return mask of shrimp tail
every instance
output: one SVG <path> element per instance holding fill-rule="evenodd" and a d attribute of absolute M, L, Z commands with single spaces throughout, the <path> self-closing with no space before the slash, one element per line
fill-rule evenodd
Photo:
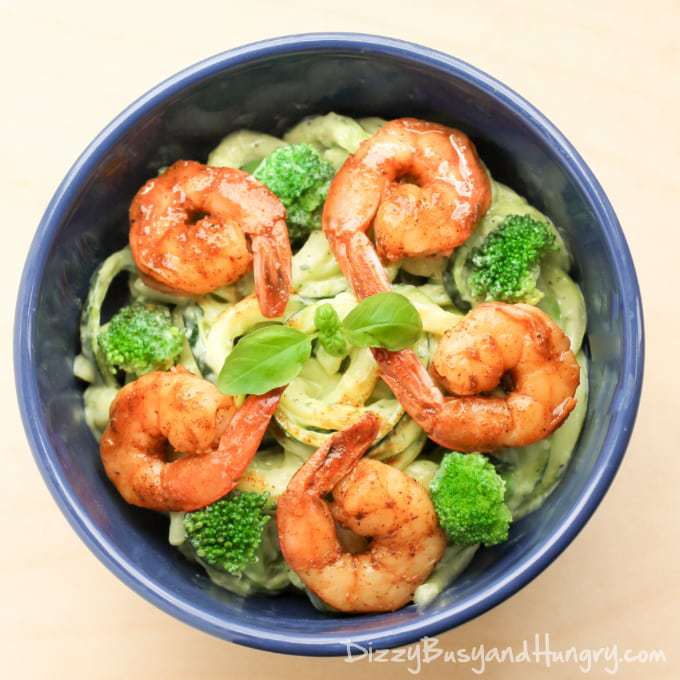
<path fill-rule="evenodd" d="M 273 414 L 277 407 L 284 388 L 278 388 L 260 396 L 251 395 L 235 413 L 229 422 L 216 450 L 212 453 L 201 456 L 188 456 L 176 461 L 172 465 L 165 468 L 162 480 L 162 486 L 168 499 L 166 506 L 172 510 L 193 511 L 207 506 L 225 496 L 233 490 L 255 455 Z"/>
<path fill-rule="evenodd" d="M 271 418 L 278 406 L 282 394 L 285 388 L 280 387 L 259 396 L 255 395 L 248 396 L 242 406 L 234 414 L 221 438 L 215 455 L 220 456 L 223 463 L 235 480 L 240 478 L 250 463 L 262 440 Z"/>
<path fill-rule="evenodd" d="M 271 229 L 262 234 L 252 235 L 253 262 L 256 294 L 262 314 L 269 318 L 275 318 L 283 316 L 287 305 L 292 284 L 292 256 L 286 223 L 282 220 L 277 220 Z"/>
<path fill-rule="evenodd" d="M 409 349 L 396 352 L 376 348 L 371 351 L 379 366 L 381 377 L 392 391 L 406 411 L 426 432 L 430 433 L 444 402 L 443 395 L 434 383 L 431 377 L 414 352 Z"/>
<path fill-rule="evenodd" d="M 347 279 L 351 282 L 355 295 L 359 300 L 381 292 L 389 291 L 391 287 L 384 268 L 371 242 L 364 232 L 359 231 L 351 234 L 349 238 L 343 239 L 343 245 L 338 248 L 342 254 L 345 266 L 343 270 Z"/>
<path fill-rule="evenodd" d="M 307 492 L 314 495 L 319 496 L 329 493 L 338 482 L 349 473 L 356 463 L 360 459 L 377 436 L 379 429 L 379 418 L 374 414 L 368 411 L 362 418 L 348 428 L 333 435 L 322 447 L 317 450 L 291 481 L 288 488 L 293 492 Z"/>

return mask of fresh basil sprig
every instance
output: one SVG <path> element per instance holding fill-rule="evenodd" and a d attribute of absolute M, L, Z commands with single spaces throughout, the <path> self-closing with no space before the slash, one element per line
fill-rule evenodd
<path fill-rule="evenodd" d="M 287 384 L 295 378 L 311 355 L 312 344 L 309 335 L 284 325 L 268 325 L 244 336 L 237 344 L 224 363 L 217 380 L 217 387 L 222 393 L 234 395 L 250 394 L 261 395 L 273 389 Z"/>
<path fill-rule="evenodd" d="M 259 328 L 243 337 L 225 360 L 216 384 L 222 393 L 235 395 L 248 394 L 262 395 L 272 389 L 286 385 L 298 375 L 311 355 L 313 337 L 288 326 L 274 324 Z M 381 347 L 393 351 L 403 349 L 415 343 L 422 332 L 422 323 L 418 312 L 408 299 L 394 292 L 383 292 L 365 299 L 341 322 L 333 307 L 327 303 L 319 306 L 315 313 L 315 324 L 319 341 L 330 355 L 342 357 L 348 353 L 348 343 L 360 347 Z"/>
<path fill-rule="evenodd" d="M 394 351 L 404 349 L 414 344 L 422 332 L 422 321 L 418 312 L 411 302 L 405 296 L 392 292 L 382 292 L 366 298 L 344 318 L 343 327 L 347 338 L 351 344 L 361 347 L 379 347 Z"/>

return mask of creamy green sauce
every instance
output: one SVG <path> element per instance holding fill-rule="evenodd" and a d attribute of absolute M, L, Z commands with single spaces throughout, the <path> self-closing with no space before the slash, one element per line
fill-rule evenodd
<path fill-rule="evenodd" d="M 462 304 L 473 305 L 483 301 L 475 297 L 468 284 L 470 272 L 468 266 L 469 256 L 474 249 L 480 246 L 487 236 L 494 230 L 510 215 L 527 215 L 550 225 L 555 235 L 557 250 L 546 255 L 543 259 L 542 265 L 548 265 L 564 272 L 569 271 L 571 260 L 566 245 L 560 233 L 548 218 L 532 206 L 522 197 L 508 187 L 496 181 L 492 181 L 492 204 L 484 217 L 473 233 L 461 247 L 456 250 L 453 256 L 452 283 Z"/>
<path fill-rule="evenodd" d="M 580 352 L 576 357 L 580 367 L 580 383 L 575 396 L 577 402 L 575 408 L 560 428 L 547 438 L 529 446 L 497 452 L 494 457 L 500 462 L 499 471 L 506 483 L 506 501 L 513 514 L 513 519 L 517 520 L 541 506 L 563 476 L 580 434 L 587 410 L 588 392 L 588 363 L 584 353 Z"/>
<path fill-rule="evenodd" d="M 240 490 L 269 491 L 272 507 L 299 466 L 335 430 L 348 426 L 366 408 L 381 415 L 382 438 L 367 454 L 392 463 L 427 487 L 438 466 L 434 461 L 419 457 L 428 439 L 377 376 L 377 368 L 368 350 L 354 350 L 345 363 L 319 349 L 286 391 L 276 415 L 279 426 L 273 446 L 271 440 L 258 453 L 238 485 Z M 184 331 L 187 341 L 179 363 L 213 381 L 237 337 L 265 321 L 254 298 L 246 296 L 253 291 L 252 276 L 198 300 L 165 295 L 145 286 L 137 276 L 128 247 L 108 257 L 95 275 L 82 317 L 82 352 L 74 362 L 74 374 L 89 384 L 84 395 L 85 420 L 97 439 L 106 426 L 110 405 L 120 387 L 99 358 L 96 337 L 100 327 L 99 311 L 112 280 L 118 273 L 128 272 L 131 298 L 173 305 L 173 322 Z M 581 367 L 581 383 L 576 394 L 577 405 L 560 429 L 544 440 L 522 449 L 498 451 L 493 458 L 506 482 L 506 500 L 516 520 L 540 507 L 561 479 L 575 447 L 587 410 L 588 382 L 587 359 L 580 349 L 586 329 L 586 311 L 582 293 L 568 274 L 571 259 L 560 233 L 555 230 L 558 250 L 543 260 L 538 286 L 542 294 L 538 306 L 555 319 L 569 337 Z M 386 121 L 378 118 L 352 119 L 332 113 L 303 120 L 281 138 L 242 129 L 226 136 L 207 158 L 210 165 L 243 168 L 250 171 L 275 149 L 290 143 L 310 143 L 336 168 Z M 343 317 L 356 305 L 322 232 L 313 232 L 293 259 L 293 295 L 282 321 L 311 333 L 315 306 L 329 301 Z M 388 268 L 387 275 L 393 281 L 401 271 L 420 278 L 420 285 L 395 284 L 395 289 L 407 296 L 421 313 L 425 334 L 415 348 L 420 360 L 427 364 L 443 332 L 462 318 L 463 311 L 454 306 L 444 286 L 446 257 L 410 258 Z M 256 592 L 276 592 L 288 586 L 303 587 L 281 559 L 272 520 L 258 561 L 239 578 L 203 566 L 214 584 L 243 596 Z M 476 304 L 467 284 L 466 260 L 469 253 L 510 214 L 526 214 L 551 222 L 510 188 L 494 181 L 492 206 L 471 237 L 453 256 L 452 282 L 461 303 Z M 418 606 L 426 606 L 466 568 L 479 546 L 449 546 L 429 579 L 416 590 L 414 600 Z M 182 513 L 170 513 L 169 541 L 191 559 L 197 560 L 186 540 Z"/>

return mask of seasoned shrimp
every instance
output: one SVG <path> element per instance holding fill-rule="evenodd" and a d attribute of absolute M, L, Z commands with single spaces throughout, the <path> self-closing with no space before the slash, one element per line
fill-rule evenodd
<path fill-rule="evenodd" d="M 392 120 L 361 145 L 357 152 L 346 161 L 332 182 L 323 212 L 323 228 L 343 272 L 359 298 L 390 289 L 379 259 L 366 233 L 371 226 L 374 230 L 378 255 L 385 261 L 395 261 L 407 257 L 449 253 L 468 238 L 478 221 L 485 213 L 491 202 L 491 184 L 472 143 L 462 132 L 445 126 L 411 118 Z"/>
<path fill-rule="evenodd" d="M 347 430 L 337 433 L 299 469 L 278 502 L 277 523 L 282 553 L 287 562 L 311 591 L 332 607 L 344 612 L 375 612 L 397 610 L 409 601 L 418 585 L 425 581 L 443 553 L 446 542 L 427 491 L 416 481 L 397 469 L 378 461 L 361 457 L 377 435 L 378 423 L 374 414 L 368 414 Z M 336 536 L 336 522 L 358 535 L 372 539 L 367 550 L 357 553 L 345 552 Z M 332 490 L 333 499 L 330 507 L 323 498 Z"/>
<path fill-rule="evenodd" d="M 523 304 L 485 303 L 476 307 L 458 324 L 445 333 L 432 359 L 431 374 L 454 396 L 445 397 L 412 351 L 392 352 L 373 350 L 383 378 L 412 418 L 441 446 L 460 451 L 489 451 L 502 447 L 525 446 L 546 437 L 559 427 L 575 406 L 574 395 L 580 379 L 579 368 L 567 337 L 552 319 L 536 307 Z M 508 393 L 503 396 L 486 394 L 500 385 L 505 377 L 509 380 Z"/>
<path fill-rule="evenodd" d="M 202 295 L 239 280 L 254 264 L 255 288 L 262 313 L 269 318 L 282 315 L 288 299 L 291 283 L 291 251 L 285 219 L 285 208 L 270 190 L 247 173 L 233 168 L 207 166 L 191 161 L 177 161 L 160 176 L 150 180 L 139 190 L 130 207 L 130 244 L 136 265 L 149 284 L 161 289 L 187 295 Z"/>
<path fill-rule="evenodd" d="M 282 389 L 274 390 L 262 396 L 249 396 L 238 411 L 231 397 L 221 394 L 213 384 L 179 367 L 168 372 L 151 372 L 124 386 L 111 405 L 109 424 L 101 439 L 100 449 L 102 461 L 107 474 L 127 503 L 161 511 L 192 511 L 206 506 L 224 496 L 233 489 L 255 454 L 272 415 L 278 404 Z M 165 459 L 168 444 L 176 451 L 186 455 L 170 462 Z"/>

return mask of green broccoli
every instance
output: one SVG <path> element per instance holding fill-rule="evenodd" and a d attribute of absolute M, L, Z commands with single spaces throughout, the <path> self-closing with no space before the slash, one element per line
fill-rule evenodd
<path fill-rule="evenodd" d="M 316 308 L 314 321 L 318 334 L 318 340 L 329 355 L 337 357 L 343 357 L 347 355 L 348 351 L 347 342 L 344 335 L 341 320 L 332 305 L 325 303 Z"/>
<path fill-rule="evenodd" d="M 175 362 L 183 349 L 184 337 L 182 331 L 172 324 L 169 310 L 162 305 L 135 303 L 119 310 L 101 330 L 98 336 L 98 342 L 106 362 L 112 369 L 121 369 L 128 373 L 139 375 L 158 369 L 169 369 Z"/>
<path fill-rule="evenodd" d="M 238 574 L 255 561 L 260 546 L 262 542 L 264 529 L 270 519 L 264 508 L 268 498 L 268 493 L 242 492 L 235 492 L 201 510 L 185 513 L 184 518 L 184 527 L 192 547 L 197 557 L 211 567 L 232 574 Z"/>
<path fill-rule="evenodd" d="M 445 455 L 436 474 L 430 484 L 430 491 L 435 509 L 442 527 L 452 543 L 459 545 L 470 545 L 480 543 L 490 546 L 507 540 L 511 514 L 504 501 L 505 483 L 497 473 L 493 465 L 481 454 L 464 454 L 453 452 Z"/>
<path fill-rule="evenodd" d="M 335 172 L 333 166 L 321 157 L 311 144 L 295 144 L 278 148 L 261 161 L 253 173 L 254 177 L 266 185 L 281 201 L 286 209 L 290 241 L 298 241 L 305 237 L 313 230 L 320 228 L 322 207 Z"/>
<path fill-rule="evenodd" d="M 489 234 L 479 247 L 473 250 L 469 259 L 472 269 L 469 281 L 470 288 L 475 297 L 485 301 L 523 302 L 534 304 L 541 300 L 542 294 L 535 286 L 540 272 L 539 261 L 547 251 L 557 249 L 555 235 L 548 224 L 526 215 L 509 215 L 501 225 Z"/>

